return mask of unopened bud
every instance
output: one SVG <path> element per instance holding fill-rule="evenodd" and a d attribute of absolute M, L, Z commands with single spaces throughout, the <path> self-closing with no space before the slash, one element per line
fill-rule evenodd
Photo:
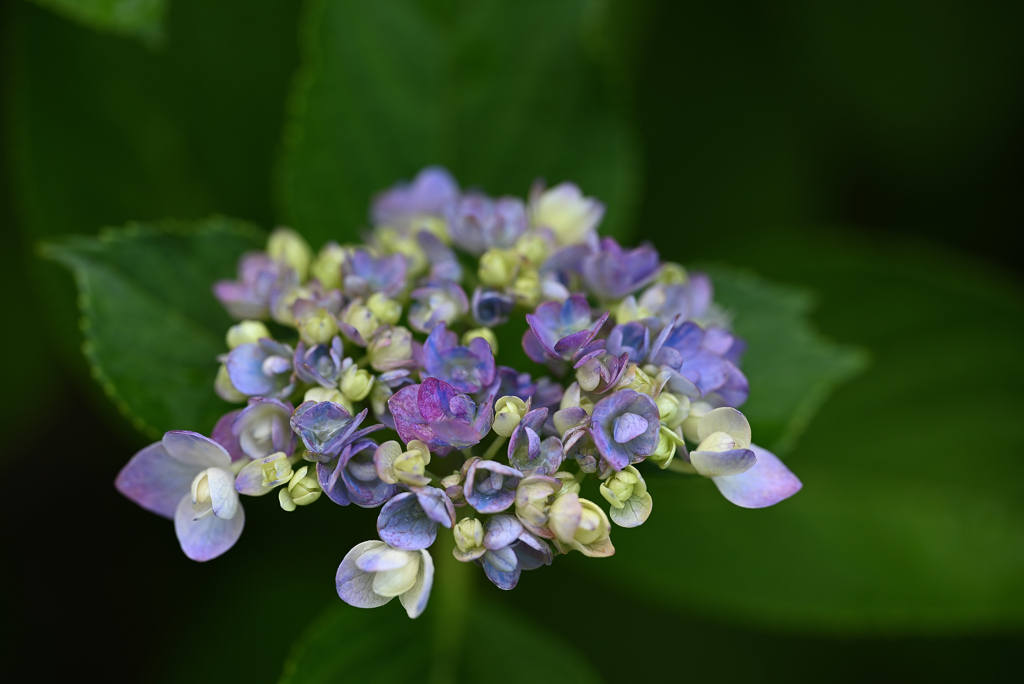
<path fill-rule="evenodd" d="M 327 309 L 320 307 L 295 319 L 295 324 L 298 329 L 302 341 L 309 345 L 326 344 L 330 342 L 334 336 L 338 334 L 338 326 L 334 317 Z"/>
<path fill-rule="evenodd" d="M 252 343 L 256 343 L 259 339 L 271 337 L 270 333 L 265 324 L 260 321 L 252 320 L 245 320 L 230 327 L 226 336 L 226 342 L 229 349 L 233 349 L 243 344 Z"/>
<path fill-rule="evenodd" d="M 384 295 L 378 292 L 371 295 L 368 299 L 366 303 L 367 308 L 371 311 L 381 324 L 389 325 L 393 325 L 397 323 L 401 317 L 402 311 L 402 306 L 399 302 Z"/>
<path fill-rule="evenodd" d="M 454 526 L 453 531 L 455 542 L 459 550 L 464 553 L 468 553 L 474 550 L 482 547 L 484 533 L 483 526 L 479 519 L 473 518 L 467 518 L 460 521 Z"/>
<path fill-rule="evenodd" d="M 303 398 L 303 402 L 313 401 L 319 403 L 328 401 L 339 405 L 346 409 L 350 414 L 354 414 L 353 405 L 338 389 L 315 386 L 306 391 Z"/>
<path fill-rule="evenodd" d="M 493 430 L 500 436 L 509 438 L 528 409 L 526 402 L 516 396 L 503 396 L 495 403 L 495 417 L 492 426 Z"/>
<path fill-rule="evenodd" d="M 665 262 L 662 265 L 655 282 L 669 285 L 684 284 L 688 281 L 688 274 L 685 268 L 681 264 L 670 262 Z"/>
<path fill-rule="evenodd" d="M 305 281 L 312 258 L 312 251 L 309 245 L 303 237 L 293 230 L 285 227 L 278 227 L 269 237 L 267 247 L 267 253 L 275 261 L 283 263 L 297 272 L 301 281 Z"/>
<path fill-rule="evenodd" d="M 279 489 L 279 501 L 282 508 L 287 511 L 294 511 L 297 506 L 303 506 L 311 504 L 319 498 L 322 492 L 315 474 L 315 470 L 311 470 L 309 466 L 303 466 L 293 473 L 287 486 Z"/>
<path fill-rule="evenodd" d="M 500 288 L 508 284 L 515 278 L 518 271 L 521 258 L 517 252 L 513 250 L 495 248 L 491 248 L 480 257 L 478 273 L 478 278 L 482 284 L 493 287 Z"/>
<path fill-rule="evenodd" d="M 364 342 L 368 342 L 372 339 L 373 335 L 381 326 L 379 319 L 374 315 L 372 311 L 359 301 L 355 301 L 348 306 L 342 314 L 342 321 L 356 330 L 362 338 Z"/>
<path fill-rule="evenodd" d="M 310 266 L 310 276 L 317 279 L 325 290 L 338 289 L 342 287 L 342 266 L 349 251 L 332 241 L 325 244 Z"/>
<path fill-rule="evenodd" d="M 681 425 L 689 413 L 690 405 L 690 399 L 684 395 L 678 395 L 665 391 L 657 395 L 656 402 L 661 420 L 663 425 L 673 429 Z"/>
<path fill-rule="evenodd" d="M 548 257 L 551 251 L 551 247 L 546 239 L 538 233 L 534 232 L 528 232 L 520 237 L 515 244 L 515 249 L 530 266 L 539 267 Z"/>
<path fill-rule="evenodd" d="M 383 372 L 401 367 L 412 357 L 412 333 L 406 328 L 399 326 L 392 326 L 379 333 L 368 346 L 367 351 L 371 365 L 377 372 Z"/>
<path fill-rule="evenodd" d="M 340 388 L 343 395 L 352 402 L 358 402 L 363 400 L 369 395 L 374 383 L 374 377 L 368 370 L 360 369 L 356 366 L 350 366 L 342 375 L 340 383 Z"/>
<path fill-rule="evenodd" d="M 530 308 L 536 306 L 540 299 L 542 286 L 539 275 L 536 270 L 530 269 L 520 274 L 513 282 L 510 289 L 517 303 L 525 307 Z"/>
<path fill-rule="evenodd" d="M 498 344 L 497 337 L 491 329 L 486 327 L 481 327 L 469 330 L 462 336 L 462 344 L 468 346 L 473 339 L 480 338 L 484 339 L 490 346 L 492 354 L 497 356 L 498 352 Z"/>
<path fill-rule="evenodd" d="M 282 452 L 277 452 L 274 459 L 264 462 L 261 468 L 263 479 L 262 486 L 267 488 L 276 486 L 286 481 L 290 480 L 293 474 L 292 465 L 290 459 Z"/>

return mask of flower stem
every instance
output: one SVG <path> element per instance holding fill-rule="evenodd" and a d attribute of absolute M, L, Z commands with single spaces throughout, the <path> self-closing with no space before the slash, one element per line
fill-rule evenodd
<path fill-rule="evenodd" d="M 480 457 L 484 460 L 488 460 L 492 459 L 500 448 L 505 442 L 505 437 L 498 436 L 489 446 L 485 453 Z"/>
<path fill-rule="evenodd" d="M 435 564 L 435 584 L 430 603 L 435 610 L 434 655 L 429 681 L 433 684 L 452 684 L 456 682 L 473 583 L 470 564 L 459 562 L 453 557 L 454 538 L 451 532 L 441 529 L 431 551 Z"/>

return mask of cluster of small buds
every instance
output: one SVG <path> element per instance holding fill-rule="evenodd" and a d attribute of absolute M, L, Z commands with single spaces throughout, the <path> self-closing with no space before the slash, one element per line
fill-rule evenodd
<path fill-rule="evenodd" d="M 376 607 L 398 596 L 411 618 L 425 610 L 435 570 L 429 548 L 443 527 L 453 538 L 455 559 L 477 564 L 499 589 L 513 589 L 522 571 L 535 569 L 572 550 L 594 558 L 613 555 L 612 526 L 634 528 L 649 519 L 654 503 L 640 464 L 710 477 L 729 501 L 748 508 L 769 506 L 797 492 L 801 483 L 773 454 L 752 444 L 749 422 L 737 409 L 747 398 L 749 383 L 738 367 L 745 344 L 729 331 L 727 316 L 713 304 L 710 279 L 661 260 L 653 247 L 623 248 L 613 239 L 596 235 L 605 207 L 568 182 L 550 189 L 535 185 L 527 201 L 461 190 L 443 169 L 427 168 L 412 181 L 380 194 L 371 208 L 373 227 L 363 245 L 327 244 L 316 254 L 298 233 L 282 227 L 273 232 L 264 251 L 242 255 L 237 280 L 217 282 L 213 293 L 239 322 L 228 330 L 214 389 L 225 401 L 246 405 L 222 416 L 209 437 L 176 430 L 137 454 L 120 473 L 117 484 L 126 497 L 173 520 L 183 552 L 197 561 L 217 557 L 236 543 L 245 522 L 239 495 L 260 496 L 277 489 L 281 509 L 291 512 L 325 497 L 341 506 L 380 507 L 376 539 L 359 544 L 344 556 L 335 578 L 340 598 L 354 606 Z M 496 330 L 515 316 L 527 324 L 521 348 L 544 371 L 539 378 L 499 363 Z M 381 441 L 372 434 L 383 429 L 399 438 Z"/>

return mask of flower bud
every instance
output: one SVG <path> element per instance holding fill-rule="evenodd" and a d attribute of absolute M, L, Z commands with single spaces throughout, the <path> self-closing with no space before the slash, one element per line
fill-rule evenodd
<path fill-rule="evenodd" d="M 564 183 L 544 191 L 539 190 L 531 192 L 530 211 L 531 224 L 536 227 L 547 227 L 552 231 L 558 244 L 562 245 L 582 243 L 593 233 L 604 214 L 604 206 L 595 199 L 583 196 L 579 188 L 572 183 Z"/>
<path fill-rule="evenodd" d="M 609 538 L 610 524 L 603 510 L 592 502 L 579 498 L 577 494 L 570 494 L 556 498 L 549 508 L 549 527 L 560 544 L 579 551 L 588 556 L 609 556 L 615 552 Z"/>
<path fill-rule="evenodd" d="M 233 349 L 243 344 L 251 343 L 255 343 L 261 338 L 270 338 L 271 335 L 265 324 L 260 321 L 252 320 L 245 320 L 230 327 L 226 336 L 226 342 L 229 349 Z"/>
<path fill-rule="evenodd" d="M 315 474 L 315 470 L 311 471 L 309 466 L 303 466 L 293 473 L 288 485 L 279 489 L 279 501 L 283 510 L 293 512 L 297 506 L 303 506 L 311 504 L 319 498 L 322 492 Z"/>
<path fill-rule="evenodd" d="M 332 241 L 324 245 L 310 267 L 310 276 L 317 279 L 325 290 L 340 289 L 342 285 L 342 266 L 349 251 Z"/>
<path fill-rule="evenodd" d="M 406 258 L 407 270 L 407 275 L 412 278 L 426 271 L 429 265 L 427 258 L 415 237 L 388 226 L 378 226 L 373 233 L 385 252 L 402 254 Z"/>
<path fill-rule="evenodd" d="M 398 442 L 392 440 L 382 444 L 375 450 L 373 458 L 374 468 L 378 477 L 384 482 L 390 484 L 404 484 L 412 486 L 425 486 L 430 483 L 430 478 L 425 475 L 425 468 L 430 462 L 430 453 L 429 448 L 424 442 L 417 440 L 411 440 L 404 451 Z"/>
<path fill-rule="evenodd" d="M 613 474 L 600 484 L 600 493 L 611 505 L 617 508 L 623 508 L 626 501 L 633 496 L 635 487 L 643 491 L 637 492 L 641 495 L 647 491 L 637 470 L 634 466 L 627 466 L 626 468 Z"/>
<path fill-rule="evenodd" d="M 631 389 L 643 394 L 653 397 L 658 393 L 658 382 L 647 373 L 635 364 L 629 364 L 615 387 L 616 390 L 627 389 Z"/>
<path fill-rule="evenodd" d="M 558 479 L 545 476 L 529 476 L 521 480 L 516 490 L 515 505 L 515 512 L 517 517 L 531 532 L 550 537 L 551 533 L 546 528 L 549 507 L 555 498 L 555 494 L 561 487 L 561 483 Z"/>
<path fill-rule="evenodd" d="M 312 310 L 295 319 L 295 324 L 300 334 L 302 341 L 309 345 L 324 344 L 330 343 L 333 337 L 338 334 L 338 327 L 335 318 L 327 309 L 321 307 Z"/>
<path fill-rule="evenodd" d="M 628 296 L 619 303 L 615 311 L 615 319 L 617 324 L 623 325 L 630 322 L 639 321 L 654 316 L 654 313 L 646 308 L 639 305 L 634 296 Z"/>
<path fill-rule="evenodd" d="M 704 416 L 708 414 L 713 408 L 708 402 L 702 401 L 694 401 L 691 405 L 690 410 L 688 415 L 681 425 L 684 437 L 692 442 L 696 442 L 700 441 L 699 432 L 699 425 Z"/>
<path fill-rule="evenodd" d="M 553 477 L 561 481 L 562 488 L 555 492 L 555 498 L 570 494 L 578 494 L 581 490 L 581 485 L 572 472 L 561 471 L 554 473 Z"/>
<path fill-rule="evenodd" d="M 404 366 L 412 358 L 412 334 L 408 329 L 398 326 L 393 326 L 380 332 L 367 347 L 367 351 L 371 365 L 377 372 L 383 372 Z"/>
<path fill-rule="evenodd" d="M 460 485 L 462 481 L 462 474 L 458 469 L 451 474 L 441 479 L 440 483 L 442 488 L 447 489 L 451 487 L 456 487 Z"/>
<path fill-rule="evenodd" d="M 535 307 L 539 302 L 542 290 L 542 285 L 538 274 L 536 270 L 530 269 L 520 274 L 512 283 L 510 290 L 517 303 L 525 307 L 530 308 Z"/>
<path fill-rule="evenodd" d="M 313 401 L 319 403 L 327 401 L 340 405 L 351 414 L 355 414 L 351 401 L 342 394 L 338 389 L 332 388 L 324 388 L 316 385 L 305 392 L 303 402 Z"/>
<path fill-rule="evenodd" d="M 483 539 L 484 533 L 483 526 L 479 519 L 473 518 L 467 518 L 458 522 L 453 528 L 453 533 L 458 550 L 465 554 L 483 547 Z"/>
<path fill-rule="evenodd" d="M 352 402 L 358 402 L 363 400 L 369 395 L 374 383 L 374 376 L 368 371 L 353 365 L 348 368 L 342 375 L 340 382 L 341 393 Z"/>
<path fill-rule="evenodd" d="M 530 265 L 534 267 L 540 267 L 549 255 L 552 249 L 547 239 L 537 232 L 529 232 L 521 235 L 514 246 L 519 255 Z"/>
<path fill-rule="evenodd" d="M 363 340 L 367 342 L 371 340 L 375 332 L 381 327 L 381 323 L 369 308 L 357 300 L 351 303 L 342 313 L 341 321 L 350 326 L 356 330 Z"/>
<path fill-rule="evenodd" d="M 486 327 L 481 327 L 469 330 L 462 336 L 461 341 L 464 346 L 468 346 L 473 339 L 480 338 L 484 339 L 489 345 L 494 356 L 498 355 L 498 344 L 497 337 L 491 329 Z"/>
<path fill-rule="evenodd" d="M 367 301 L 366 306 L 369 310 L 378 320 L 381 324 L 388 325 L 395 325 L 401 317 L 402 311 L 402 306 L 398 301 L 389 298 L 381 293 L 378 292 L 371 295 Z"/>
<path fill-rule="evenodd" d="M 279 263 L 283 263 L 297 272 L 301 281 L 305 281 L 312 258 L 312 250 L 304 238 L 295 231 L 285 227 L 278 227 L 269 237 L 266 251 L 271 258 Z"/>
<path fill-rule="evenodd" d="M 500 436 L 508 438 L 512 433 L 528 410 L 526 402 L 516 396 L 503 396 L 495 403 L 495 417 L 491 428 Z"/>
<path fill-rule="evenodd" d="M 684 284 L 689 280 L 687 270 L 682 265 L 673 262 L 664 262 L 655 280 L 656 283 L 671 285 Z"/>
<path fill-rule="evenodd" d="M 678 448 L 684 444 L 683 439 L 677 432 L 678 428 L 671 429 L 663 425 L 659 431 L 659 441 L 655 451 L 646 460 L 655 462 L 660 469 L 667 469 L 672 462 Z"/>
<path fill-rule="evenodd" d="M 659 394 L 656 399 L 656 402 L 661 420 L 661 423 L 665 426 L 673 429 L 680 426 L 687 416 L 690 408 L 690 399 L 684 395 L 677 395 L 666 391 Z"/>
<path fill-rule="evenodd" d="M 481 255 L 479 263 L 478 276 L 481 283 L 488 286 L 499 288 L 503 287 L 511 282 L 518 272 L 521 258 L 516 251 L 507 249 L 491 248 Z"/>
<path fill-rule="evenodd" d="M 265 461 L 261 468 L 263 479 L 262 487 L 268 488 L 276 486 L 290 480 L 293 475 L 292 464 L 289 458 L 282 451 L 272 455 L 277 457 L 272 460 L 261 459 Z"/>

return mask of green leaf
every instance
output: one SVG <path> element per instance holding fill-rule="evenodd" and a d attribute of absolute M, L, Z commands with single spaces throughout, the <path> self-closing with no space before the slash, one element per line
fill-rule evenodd
<path fill-rule="evenodd" d="M 443 607 L 433 606 L 419 619 L 411 621 L 395 602 L 374 610 L 357 609 L 340 603 L 326 611 L 298 641 L 284 668 L 279 684 L 311 684 L 344 681 L 352 681 L 364 684 L 427 680 L 438 654 L 433 648 L 438 630 L 429 617 L 430 610 L 441 611 Z M 464 633 L 456 663 L 450 663 L 454 682 L 489 682 L 513 684 L 531 680 L 586 684 L 602 681 L 591 665 L 560 637 L 493 603 L 475 600 L 469 610 L 466 622 L 458 626 Z M 525 657 L 501 655 L 508 648 L 528 648 Z"/>
<path fill-rule="evenodd" d="M 32 0 L 37 4 L 46 7 L 67 18 L 98 30 L 123 35 L 136 37 L 151 45 L 159 43 L 163 36 L 163 22 L 168 6 L 167 0 Z"/>
<path fill-rule="evenodd" d="M 134 426 L 154 437 L 174 428 L 208 432 L 230 407 L 212 392 L 217 367 L 216 356 L 226 352 L 224 334 L 232 322 L 210 290 L 217 279 L 234 277 L 237 260 L 242 252 L 263 247 L 264 234 L 250 223 L 219 217 L 193 223 L 168 221 L 157 224 L 132 224 L 120 230 L 106 230 L 95 238 L 75 236 L 43 245 L 41 254 L 72 268 L 78 287 L 85 352 L 95 377 Z"/>
<path fill-rule="evenodd" d="M 1001 277 L 992 268 L 918 244 L 887 244 L 820 229 L 753 237 L 733 252 L 739 262 L 769 264 L 774 276 L 816 287 L 821 292 L 820 323 L 831 335 L 866 346 L 872 356 L 872 367 L 829 399 L 787 459 L 787 465 L 804 481 L 803 491 L 774 507 L 750 512 L 725 502 L 710 481 L 644 471 L 654 503 L 652 518 L 640 529 L 615 531 L 616 556 L 592 567 L 619 581 L 635 581 L 636 590 L 659 605 L 778 627 L 846 633 L 942 633 L 1021 628 L 1024 624 L 1024 501 L 1019 495 L 1024 469 L 1017 447 L 1024 442 L 1023 367 L 1018 360 L 1024 333 L 1024 299 L 1019 284 Z"/>
<path fill-rule="evenodd" d="M 615 113 L 594 54 L 587 53 L 585 39 L 600 30 L 600 16 L 587 11 L 594 6 L 584 0 L 503 2 L 490 0 L 433 3 L 411 0 L 375 3 L 312 1 L 304 25 L 304 63 L 292 101 L 279 182 L 284 217 L 314 243 L 353 236 L 365 224 L 370 196 L 430 164 L 444 164 L 466 187 L 480 187 L 489 193 L 525 195 L 534 179 L 542 176 L 552 183 L 571 180 L 607 204 L 609 211 L 603 230 L 621 236 L 629 223 L 635 197 L 638 155 L 632 134 Z"/>
<path fill-rule="evenodd" d="M 751 273 L 720 267 L 702 269 L 713 278 L 716 302 L 724 307 L 733 318 L 734 329 L 748 344 L 742 366 L 750 382 L 750 398 L 741 409 L 751 423 L 755 442 L 779 454 L 791 450 L 819 408 L 833 389 L 863 371 L 867 364 L 867 357 L 862 351 L 833 343 L 823 338 L 808 321 L 814 298 L 806 291 L 767 282 Z"/>

